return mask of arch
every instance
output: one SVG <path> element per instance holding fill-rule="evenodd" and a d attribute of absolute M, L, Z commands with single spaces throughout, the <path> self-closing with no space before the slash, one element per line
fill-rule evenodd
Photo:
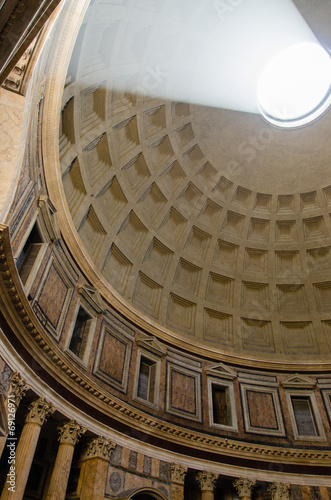
<path fill-rule="evenodd" d="M 143 487 L 141 488 L 137 488 L 124 492 L 123 493 L 119 500 L 168 500 L 166 496 L 159 490 L 153 488 Z"/>

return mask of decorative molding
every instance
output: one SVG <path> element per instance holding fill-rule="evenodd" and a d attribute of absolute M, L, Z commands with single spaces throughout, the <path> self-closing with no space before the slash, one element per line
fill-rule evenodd
<path fill-rule="evenodd" d="M 272 436 L 285 436 L 285 431 L 277 387 L 264 386 L 249 384 L 240 384 L 244 417 L 245 427 L 246 432 L 257 434 L 262 434 Z M 274 412 L 275 426 L 277 427 L 269 427 L 261 425 L 262 426 L 253 425 L 251 411 L 249 404 L 248 395 L 249 392 L 256 393 L 262 396 L 263 395 L 270 396 Z"/>
<path fill-rule="evenodd" d="M 200 422 L 202 417 L 201 396 L 201 374 L 197 372 L 168 362 L 167 367 L 167 384 L 166 407 L 166 411 L 171 414 L 187 419 L 198 421 Z M 190 383 L 194 385 L 188 390 L 181 386 L 182 391 L 182 397 L 178 398 L 178 394 L 174 392 L 173 381 L 173 376 L 182 377 L 182 383 L 185 379 L 188 384 L 190 379 Z M 193 397 L 193 401 L 186 401 L 193 406 L 190 410 L 183 407 L 176 406 L 175 402 L 173 400 L 174 395 L 177 396 L 177 401 L 181 403 L 185 404 L 184 395 Z"/>
<path fill-rule="evenodd" d="M 215 484 L 218 478 L 218 474 L 216 474 L 211 472 L 207 472 L 203 471 L 204 472 L 199 472 L 196 474 L 196 478 L 200 485 L 201 491 L 213 491 L 214 489 Z"/>
<path fill-rule="evenodd" d="M 58 340 L 61 334 L 66 318 L 73 294 L 75 290 L 75 284 L 73 278 L 65 272 L 66 268 L 58 262 L 57 258 L 53 255 L 51 255 L 38 288 L 32 304 L 33 309 L 43 328 L 48 331 Z M 53 266 L 63 284 L 67 289 L 57 320 L 56 325 L 51 321 L 39 303 L 45 286 L 50 273 Z"/>
<path fill-rule="evenodd" d="M 256 482 L 249 479 L 243 478 L 238 478 L 233 483 L 238 493 L 239 497 L 239 498 L 246 497 L 251 498 L 251 491 L 255 483 Z"/>
<path fill-rule="evenodd" d="M 181 484 L 182 485 L 184 484 L 185 478 L 188 468 L 182 465 L 172 463 L 170 467 L 171 481 L 173 483 Z"/>
<path fill-rule="evenodd" d="M 50 416 L 56 411 L 52 404 L 47 402 L 42 396 L 40 398 L 32 402 L 28 407 L 28 412 L 26 416 L 25 423 L 31 423 L 36 424 L 42 426 L 49 416 Z"/>
<path fill-rule="evenodd" d="M 67 444 L 75 446 L 79 440 L 81 436 L 88 430 L 73 420 L 71 420 L 58 427 L 59 434 L 58 441 L 62 444 Z"/>
<path fill-rule="evenodd" d="M 109 461 L 111 452 L 115 448 L 116 444 L 110 440 L 100 436 L 89 441 L 84 452 L 82 456 L 82 460 L 85 460 L 95 458 L 99 458 L 104 460 Z"/>
<path fill-rule="evenodd" d="M 132 349 L 132 341 L 106 323 L 105 323 L 99 337 L 98 345 L 95 359 L 95 363 L 93 371 L 94 374 L 105 383 L 123 392 L 126 392 L 128 383 L 130 362 Z M 107 341 L 107 335 L 109 339 L 113 339 L 113 343 L 117 341 L 117 345 L 123 347 L 123 360 L 122 371 L 120 380 L 112 376 L 111 373 L 107 373 L 102 367 L 102 360 L 105 353 L 105 345 Z"/>

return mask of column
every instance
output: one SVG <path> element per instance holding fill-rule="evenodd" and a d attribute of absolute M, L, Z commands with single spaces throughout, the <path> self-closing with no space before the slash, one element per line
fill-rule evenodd
<path fill-rule="evenodd" d="M 256 482 L 249 479 L 243 478 L 239 478 L 234 481 L 234 485 L 237 490 L 240 500 L 251 500 L 251 491 L 255 483 Z"/>
<path fill-rule="evenodd" d="M 6 419 L 8 416 L 8 427 L 11 427 L 12 422 L 15 418 L 15 414 L 21 401 L 25 394 L 28 389 L 28 387 L 25 382 L 25 381 L 18 372 L 14 372 L 12 375 L 9 386 L 7 398 L 5 402 L 6 413 L 7 411 Z M 0 455 L 1 457 L 6 442 L 6 438 L 0 438 Z"/>
<path fill-rule="evenodd" d="M 290 488 L 290 484 L 286 483 L 273 483 L 268 486 L 267 490 L 270 496 L 271 500 L 289 500 L 290 498 L 289 494 Z"/>
<path fill-rule="evenodd" d="M 85 462 L 83 465 L 83 469 L 81 483 L 79 487 L 80 493 L 80 500 L 104 500 L 110 454 L 116 444 L 102 437 L 97 437 L 89 442 L 82 458 Z"/>
<path fill-rule="evenodd" d="M 218 477 L 218 475 L 211 472 L 207 472 L 203 471 L 205 472 L 199 472 L 196 477 L 196 478 L 200 485 L 201 491 L 201 500 L 214 500 L 214 489 L 215 483 Z"/>
<path fill-rule="evenodd" d="M 13 452 L 15 456 L 15 462 L 12 476 L 14 485 L 10 491 L 9 486 L 13 486 L 12 484 L 7 482 L 2 493 L 0 500 L 5 500 L 9 499 L 16 500 L 21 500 L 23 497 L 30 470 L 42 425 L 45 421 L 55 410 L 51 404 L 46 402 L 44 398 L 40 398 L 31 403 L 28 408 L 28 412 L 26 417 L 24 426 L 16 450 L 13 447 Z"/>
<path fill-rule="evenodd" d="M 171 471 L 172 493 L 172 500 L 184 500 L 184 484 L 185 478 L 187 471 L 187 467 L 173 463 L 172 465 L 171 463 Z"/>
<path fill-rule="evenodd" d="M 50 482 L 47 493 L 46 500 L 64 500 L 66 495 L 66 490 L 70 472 L 73 455 L 75 446 L 82 434 L 84 434 L 87 429 L 79 425 L 73 420 L 69 421 L 58 428 L 59 432 L 59 446 Z"/>

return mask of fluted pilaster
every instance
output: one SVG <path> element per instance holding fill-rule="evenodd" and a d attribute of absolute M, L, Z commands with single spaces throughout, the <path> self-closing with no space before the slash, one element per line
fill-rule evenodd
<path fill-rule="evenodd" d="M 187 471 L 187 467 L 177 464 L 172 463 L 174 464 L 171 464 L 171 470 L 172 492 L 172 499 L 175 500 L 184 500 L 184 484 L 185 478 Z"/>
<path fill-rule="evenodd" d="M 80 492 L 80 500 L 104 500 L 108 466 L 111 452 L 116 444 L 102 437 L 97 437 L 89 442 L 82 456 L 85 463 L 82 469 L 82 476 Z"/>

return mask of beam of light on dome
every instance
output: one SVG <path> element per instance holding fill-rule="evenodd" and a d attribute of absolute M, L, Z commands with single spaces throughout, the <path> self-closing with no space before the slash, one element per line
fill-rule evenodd
<path fill-rule="evenodd" d="M 148 12 L 137 2 L 113 8 L 110 12 L 112 18 L 107 20 L 112 26 L 110 33 L 111 45 L 107 46 L 108 69 L 107 80 L 112 89 L 124 93 L 136 94 L 258 114 L 262 106 L 265 116 L 270 112 L 264 98 L 258 105 L 256 93 L 260 74 L 271 59 L 286 48 L 300 44 L 318 44 L 317 39 L 291 0 L 186 0 L 164 0 L 154 12 Z M 91 58 L 91 53 L 98 40 L 103 12 L 99 12 L 100 19 L 94 19 L 94 28 L 90 28 L 90 43 L 83 47 L 87 59 Z M 91 75 L 91 86 L 94 83 Z"/>
<path fill-rule="evenodd" d="M 300 43 L 291 46 L 281 51 L 272 58 L 261 73 L 258 83 L 257 94 L 260 110 L 263 116 L 273 124 L 283 127 L 299 127 L 311 122 L 316 119 L 327 110 L 331 102 L 331 61 L 330 56 L 320 45 L 311 43 Z"/>

